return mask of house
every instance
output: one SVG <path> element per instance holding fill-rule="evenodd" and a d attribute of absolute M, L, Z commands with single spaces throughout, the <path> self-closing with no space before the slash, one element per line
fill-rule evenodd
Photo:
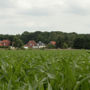
<path fill-rule="evenodd" d="M 29 41 L 24 47 L 25 48 L 34 48 L 32 47 L 37 46 L 37 43 L 33 40 Z"/>
<path fill-rule="evenodd" d="M 37 43 L 38 48 L 45 48 L 46 47 L 45 44 L 40 41 Z"/>
<path fill-rule="evenodd" d="M 10 45 L 10 41 L 8 40 L 2 40 L 1 42 L 0 40 L 0 44 L 1 48 L 2 46 L 9 47 Z"/>
<path fill-rule="evenodd" d="M 56 45 L 56 42 L 54 41 L 50 41 L 51 46 L 52 45 Z"/>
<path fill-rule="evenodd" d="M 30 41 L 25 45 L 24 46 L 25 49 L 32 48 L 36 49 L 39 48 L 45 48 L 46 47 L 45 44 L 40 41 L 37 43 L 33 40 Z"/>

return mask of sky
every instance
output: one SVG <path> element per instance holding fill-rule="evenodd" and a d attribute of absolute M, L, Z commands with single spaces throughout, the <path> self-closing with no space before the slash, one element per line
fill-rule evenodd
<path fill-rule="evenodd" d="M 90 0 L 0 0 L 0 34 L 20 34 L 25 31 L 33 32 L 36 31 L 57 31 L 68 32 L 85 33 L 90 33 Z"/>

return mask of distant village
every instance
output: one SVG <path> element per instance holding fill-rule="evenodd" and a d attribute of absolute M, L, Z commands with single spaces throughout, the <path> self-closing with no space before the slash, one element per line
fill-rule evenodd
<path fill-rule="evenodd" d="M 37 43 L 33 40 L 29 40 L 31 41 L 27 41 L 29 42 L 22 47 L 25 49 L 29 49 L 30 48 L 37 49 L 40 48 L 38 49 L 42 48 L 46 48 L 48 46 L 46 44 L 40 41 Z M 0 47 L 8 47 L 15 48 L 11 42 L 12 41 L 7 40 L 4 40 L 0 41 Z M 49 44 L 55 46 L 56 44 L 56 42 L 54 41 L 50 41 Z"/>

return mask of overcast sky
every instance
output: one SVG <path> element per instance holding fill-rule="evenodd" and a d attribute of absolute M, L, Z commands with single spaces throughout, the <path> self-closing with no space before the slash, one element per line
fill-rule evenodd
<path fill-rule="evenodd" d="M 90 0 L 0 0 L 0 33 L 3 34 L 16 34 L 24 32 L 22 31 L 27 31 L 31 32 L 36 31 L 58 31 L 69 32 L 86 33 L 90 33 Z"/>

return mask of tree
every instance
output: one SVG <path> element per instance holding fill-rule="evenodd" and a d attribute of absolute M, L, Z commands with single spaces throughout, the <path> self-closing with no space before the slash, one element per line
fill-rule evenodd
<path fill-rule="evenodd" d="M 22 39 L 21 41 L 18 37 L 14 37 L 13 43 L 12 41 L 14 47 L 16 47 L 21 48 L 23 45 Z"/>
<path fill-rule="evenodd" d="M 56 47 L 59 48 L 63 48 L 63 38 L 62 37 L 58 37 L 57 41 L 56 42 Z"/>
<path fill-rule="evenodd" d="M 83 38 L 79 37 L 75 39 L 73 44 L 73 48 L 80 49 L 82 49 L 83 48 L 84 40 Z"/>
<path fill-rule="evenodd" d="M 62 49 L 63 48 L 64 49 L 68 48 L 68 44 L 65 42 L 64 41 Z"/>
<path fill-rule="evenodd" d="M 90 36 L 88 36 L 84 35 L 83 37 L 83 35 L 78 37 L 74 40 L 73 47 L 73 48 L 80 49 L 90 49 Z"/>
<path fill-rule="evenodd" d="M 55 49 L 57 47 L 55 45 L 49 44 L 47 46 L 48 49 Z"/>
<path fill-rule="evenodd" d="M 0 34 L 0 40 L 2 40 L 6 39 L 11 41 L 12 42 L 16 42 L 17 41 L 22 43 L 22 40 L 25 45 L 29 40 L 35 40 L 36 42 L 41 41 L 46 44 L 47 44 L 51 41 L 56 41 L 56 47 L 59 48 L 66 48 L 70 47 L 71 48 L 75 48 L 82 49 L 82 48 L 86 49 L 90 49 L 90 34 L 79 34 L 72 32 L 74 33 L 64 33 L 59 31 L 45 32 L 38 31 L 34 32 L 28 32 L 26 31 L 21 34 L 15 35 L 7 35 L 9 34 L 6 35 Z M 16 37 L 19 39 L 21 40 L 14 40 L 15 36 Z M 17 46 L 16 43 L 15 46 Z M 22 45 L 17 45 L 20 46 Z M 14 46 L 14 43 L 13 44 Z"/>
<path fill-rule="evenodd" d="M 22 33 L 20 37 L 20 38 L 23 42 L 25 45 L 30 39 L 30 33 L 26 31 Z"/>

